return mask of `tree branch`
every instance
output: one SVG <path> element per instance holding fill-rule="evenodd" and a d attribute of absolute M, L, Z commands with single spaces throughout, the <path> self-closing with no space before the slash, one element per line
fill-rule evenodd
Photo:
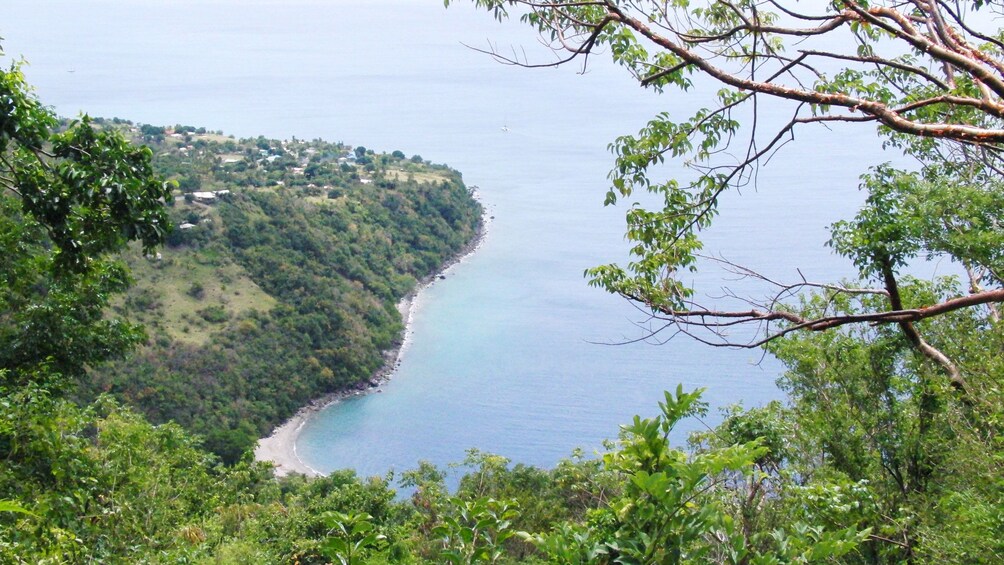
<path fill-rule="evenodd" d="M 899 320 L 898 324 L 910 343 L 926 357 L 942 368 L 949 376 L 951 384 L 962 392 L 968 394 L 968 387 L 957 366 L 942 352 L 925 341 L 910 320 Z M 880 259 L 881 268 L 884 281 L 889 294 L 889 300 L 893 309 L 902 311 L 903 307 L 890 258 L 886 256 Z M 1000 291 L 1003 298 L 1004 291 Z"/>
<path fill-rule="evenodd" d="M 808 56 L 819 56 L 819 57 L 873 64 L 879 66 L 884 66 L 912 73 L 921 76 L 944 90 L 951 90 L 950 86 L 943 81 L 924 69 L 919 67 L 905 64 L 886 58 L 874 56 L 866 56 L 848 55 L 823 51 L 813 50 L 801 50 L 800 52 Z"/>

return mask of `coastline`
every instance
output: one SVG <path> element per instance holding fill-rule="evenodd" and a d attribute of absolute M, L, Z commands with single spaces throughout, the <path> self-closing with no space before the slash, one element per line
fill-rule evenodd
<path fill-rule="evenodd" d="M 469 242 L 443 264 L 440 270 L 419 280 L 414 289 L 403 297 L 397 306 L 404 324 L 400 339 L 389 349 L 383 352 L 384 363 L 371 377 L 348 389 L 328 394 L 314 400 L 298 410 L 291 418 L 273 430 L 269 436 L 260 439 L 254 450 L 255 461 L 273 463 L 275 477 L 282 477 L 292 474 L 301 474 L 307 476 L 321 476 L 325 474 L 306 464 L 297 454 L 296 441 L 304 425 L 316 413 L 344 399 L 380 391 L 380 387 L 389 380 L 399 365 L 401 357 L 410 341 L 413 316 L 421 293 L 446 276 L 451 269 L 479 250 L 484 242 L 489 224 L 493 218 L 477 193 L 473 191 L 472 196 L 482 204 L 483 210 L 480 227 Z"/>

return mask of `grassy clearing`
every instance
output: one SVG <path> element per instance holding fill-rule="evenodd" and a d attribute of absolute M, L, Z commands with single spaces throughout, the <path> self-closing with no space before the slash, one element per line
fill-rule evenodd
<path fill-rule="evenodd" d="M 201 140 L 211 142 L 224 143 L 228 141 L 234 141 L 234 137 L 226 135 L 213 133 L 206 133 L 204 134 L 192 134 L 192 139 Z"/>
<path fill-rule="evenodd" d="M 183 247 L 176 249 L 164 249 L 160 260 L 143 258 L 139 251 L 132 251 L 129 256 L 129 263 L 137 282 L 127 295 L 133 310 L 139 312 L 138 320 L 147 325 L 151 335 L 162 332 L 172 339 L 192 345 L 204 345 L 214 333 L 228 330 L 239 316 L 252 310 L 267 311 L 277 302 L 250 279 L 244 269 L 229 259 L 225 253 L 212 248 L 197 250 Z"/>
<path fill-rule="evenodd" d="M 402 180 L 406 179 L 411 175 L 417 183 L 433 183 L 443 181 L 449 181 L 450 177 L 446 173 L 437 171 L 422 171 L 414 172 L 402 170 L 392 169 L 386 171 L 386 178 L 393 180 Z"/>

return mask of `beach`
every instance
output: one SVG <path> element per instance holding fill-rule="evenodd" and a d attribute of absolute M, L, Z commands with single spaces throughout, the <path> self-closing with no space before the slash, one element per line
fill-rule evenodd
<path fill-rule="evenodd" d="M 414 290 L 403 297 L 397 306 L 404 324 L 401 338 L 393 348 L 383 352 L 384 364 L 370 378 L 351 388 L 326 395 L 311 402 L 297 411 L 295 415 L 277 428 L 267 437 L 260 439 L 254 451 L 255 459 L 262 462 L 271 462 L 274 466 L 274 472 L 277 477 L 298 474 L 309 476 L 323 476 L 322 472 L 307 465 L 297 454 L 296 441 L 304 425 L 315 413 L 346 398 L 380 391 L 380 387 L 393 375 L 411 338 L 412 320 L 422 292 L 448 275 L 452 268 L 476 252 L 483 245 L 489 224 L 493 218 L 485 205 L 480 228 L 471 240 L 437 272 L 419 281 Z M 475 192 L 475 199 L 482 201 Z"/>

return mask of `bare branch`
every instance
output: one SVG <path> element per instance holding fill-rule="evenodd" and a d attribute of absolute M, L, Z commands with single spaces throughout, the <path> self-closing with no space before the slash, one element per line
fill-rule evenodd
<path fill-rule="evenodd" d="M 760 25 L 750 21 L 739 9 L 726 2 L 722 3 L 730 6 L 739 18 L 743 20 L 743 24 L 715 35 L 703 36 L 683 33 L 679 34 L 680 38 L 689 43 L 707 43 L 719 41 L 734 36 L 739 33 L 746 32 L 757 34 L 776 34 L 795 37 L 807 37 L 821 35 L 831 32 L 846 23 L 846 17 L 842 15 L 831 17 L 824 23 L 816 27 L 802 29 Z"/>
<path fill-rule="evenodd" d="M 928 137 L 938 137 L 971 143 L 1004 143 L 1004 129 L 985 128 L 963 124 L 928 124 L 908 119 L 881 102 L 860 98 L 844 93 L 830 93 L 794 88 L 779 84 L 752 80 L 732 74 L 711 64 L 708 60 L 660 35 L 654 33 L 647 24 L 626 14 L 618 8 L 611 7 L 615 20 L 630 26 L 648 39 L 695 66 L 716 80 L 734 87 L 816 105 L 840 106 L 861 111 L 875 116 L 880 122 L 894 130 L 910 134 Z M 941 54 L 945 58 L 965 65 L 978 77 L 999 83 L 1000 89 L 997 93 L 1004 93 L 1004 82 L 993 78 L 983 67 L 969 63 L 961 57 L 927 41 L 913 40 L 921 48 L 926 47 Z"/>
<path fill-rule="evenodd" d="M 624 5 L 610 1 L 594 2 L 544 2 L 528 1 L 518 3 L 552 16 L 547 25 L 569 56 L 552 63 L 534 65 L 500 56 L 497 52 L 490 53 L 503 62 L 528 66 L 552 66 L 566 63 L 579 56 L 587 56 L 594 47 L 601 33 L 613 24 L 625 26 L 681 60 L 670 69 L 648 77 L 638 77 L 645 84 L 649 84 L 668 73 L 690 66 L 724 84 L 737 88 L 810 104 L 814 107 L 841 107 L 866 114 L 895 131 L 913 135 L 942 138 L 967 143 L 1004 143 L 1004 129 L 969 123 L 929 123 L 912 118 L 880 101 L 840 92 L 827 92 L 805 87 L 792 87 L 775 81 L 776 76 L 766 80 L 756 80 L 713 65 L 710 58 L 695 49 L 701 45 L 742 38 L 743 34 L 785 37 L 795 38 L 825 34 L 854 21 L 866 22 L 895 36 L 933 61 L 965 73 L 986 92 L 978 98 L 955 97 L 950 103 L 973 107 L 994 117 L 1004 116 L 1004 106 L 998 101 L 1004 94 L 1003 63 L 972 47 L 956 30 L 948 25 L 940 13 L 940 4 L 924 3 L 916 15 L 890 7 L 861 5 L 853 1 L 844 2 L 845 11 L 823 17 L 815 17 L 784 10 L 774 2 L 769 3 L 785 13 L 802 21 L 817 21 L 819 25 L 809 28 L 783 27 L 762 25 L 732 5 L 741 25 L 707 34 L 676 31 L 666 22 L 631 15 Z M 944 90 L 951 87 L 952 81 L 941 80 L 922 68 L 874 56 L 848 55 L 806 50 L 815 56 L 879 65 L 915 74 Z M 596 21 L 583 21 L 571 18 L 566 10 L 583 6 L 603 7 L 607 14 Z M 570 42 L 564 31 L 574 26 L 576 31 L 589 30 L 588 35 L 580 41 Z M 923 34 L 917 25 L 929 25 L 935 35 Z M 769 57 L 770 47 L 763 43 L 758 56 Z M 712 51 L 714 55 L 725 56 L 722 51 Z M 667 33 L 656 32 L 656 26 Z"/>
<path fill-rule="evenodd" d="M 723 322 L 689 321 L 694 319 L 737 320 L 741 323 L 758 323 L 776 321 L 786 321 L 794 325 L 748 343 L 725 343 L 719 345 L 735 348 L 757 348 L 795 330 L 823 331 L 851 324 L 868 323 L 883 324 L 919 321 L 957 310 L 985 304 L 1004 303 L 1004 289 L 995 289 L 949 300 L 925 307 L 899 310 L 891 310 L 862 314 L 828 316 L 815 318 L 805 318 L 791 311 L 779 310 L 770 311 L 754 309 L 742 311 L 714 310 L 677 310 L 661 307 L 655 309 L 669 321 L 679 324 L 697 325 L 704 327 L 715 327 Z M 643 297 L 624 294 L 626 298 L 644 303 Z M 726 325 L 737 325 L 732 322 Z"/>
<path fill-rule="evenodd" d="M 887 58 L 874 56 L 864 56 L 850 55 L 814 50 L 801 50 L 800 52 L 808 56 L 816 56 L 858 62 L 876 64 L 874 65 L 893 68 L 916 74 L 935 84 L 940 88 L 946 90 L 950 90 L 950 86 L 940 79 L 920 67 L 903 64 Z"/>
<path fill-rule="evenodd" d="M 944 369 L 949 376 L 951 384 L 963 392 L 968 393 L 968 387 L 957 366 L 942 352 L 928 343 L 916 329 L 911 320 L 899 320 L 898 324 L 906 337 L 923 355 Z M 883 257 L 881 261 L 882 275 L 889 294 L 889 301 L 893 309 L 902 310 L 903 306 L 899 293 L 891 261 L 888 257 Z"/>
<path fill-rule="evenodd" d="M 949 4 L 943 1 L 939 0 L 938 4 L 944 11 L 950 15 L 954 23 L 967 33 L 975 38 L 993 45 L 1000 49 L 1004 50 L 1004 43 L 993 37 L 980 33 L 967 25 L 957 12 L 955 12 Z"/>

